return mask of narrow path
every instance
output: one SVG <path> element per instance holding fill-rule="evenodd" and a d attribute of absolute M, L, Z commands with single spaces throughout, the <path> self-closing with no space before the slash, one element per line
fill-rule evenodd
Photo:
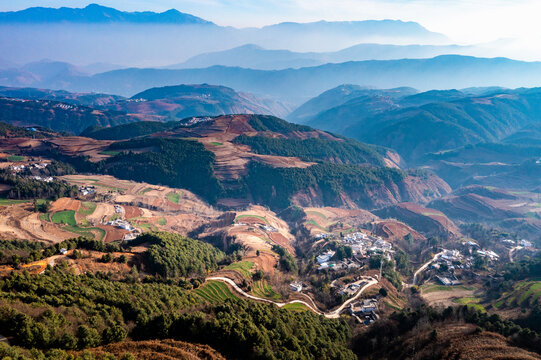
<path fill-rule="evenodd" d="M 225 277 L 210 277 L 205 280 L 210 281 L 212 280 L 224 282 L 229 285 L 238 293 L 244 297 L 253 300 L 273 304 L 281 308 L 289 304 L 294 304 L 296 303 L 304 305 L 314 312 L 320 315 L 323 315 L 328 318 L 338 318 L 340 314 L 349 304 L 358 299 L 367 288 L 378 283 L 378 281 L 372 278 L 367 278 L 363 286 L 359 290 L 354 297 L 346 301 L 338 308 L 330 312 L 325 313 L 317 308 L 314 302 L 310 299 L 312 305 L 302 300 L 294 300 L 287 302 L 279 302 L 255 296 L 247 293 L 239 287 L 237 285 L 233 280 Z"/>
<path fill-rule="evenodd" d="M 417 276 L 426 269 L 429 265 L 440 257 L 444 253 L 443 251 L 438 253 L 432 258 L 432 259 L 421 266 L 414 274 L 413 281 L 413 285 L 417 285 Z"/>
<path fill-rule="evenodd" d="M 522 246 L 516 246 L 512 248 L 509 251 L 509 258 L 510 262 L 514 262 L 513 257 L 513 253 L 517 250 L 523 249 L 522 248 Z"/>

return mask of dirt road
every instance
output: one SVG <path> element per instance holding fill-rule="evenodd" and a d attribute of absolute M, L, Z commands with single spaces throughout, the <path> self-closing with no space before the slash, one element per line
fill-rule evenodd
<path fill-rule="evenodd" d="M 205 280 L 209 281 L 213 280 L 223 282 L 229 285 L 238 293 L 244 297 L 253 300 L 273 304 L 281 308 L 289 304 L 299 303 L 307 307 L 314 312 L 318 314 L 332 319 L 339 318 L 340 314 L 349 304 L 358 299 L 367 288 L 378 283 L 378 281 L 372 278 L 367 278 L 362 284 L 355 296 L 345 302 L 338 308 L 330 312 L 325 313 L 315 307 L 315 304 L 310 300 L 311 304 L 302 300 L 294 300 L 287 302 L 278 302 L 271 300 L 262 298 L 249 294 L 244 291 L 231 279 L 223 277 L 210 277 Z"/>

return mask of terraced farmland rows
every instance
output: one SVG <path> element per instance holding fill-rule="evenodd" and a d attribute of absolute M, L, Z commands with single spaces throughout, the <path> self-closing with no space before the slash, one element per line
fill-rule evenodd
<path fill-rule="evenodd" d="M 223 301 L 227 299 L 237 298 L 224 283 L 216 281 L 210 281 L 206 283 L 206 284 L 195 290 L 195 293 L 201 297 L 205 300 L 214 303 L 218 303 Z"/>

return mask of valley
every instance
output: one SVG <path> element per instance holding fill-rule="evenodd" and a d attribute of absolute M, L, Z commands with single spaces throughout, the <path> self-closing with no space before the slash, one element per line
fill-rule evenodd
<path fill-rule="evenodd" d="M 541 93 L 538 80 L 541 70 L 533 40 L 519 52 L 520 40 L 506 36 L 520 29 L 513 22 L 497 20 L 486 10 L 474 29 L 472 4 L 463 2 L 460 17 L 455 2 L 373 3 L 300 4 L 228 3 L 184 4 L 186 12 L 142 2 L 121 5 L 123 10 L 92 3 L 80 8 L 22 8 L 22 4 L 0 5 L 0 338 L 0 360 L 116 360 L 229 359 L 234 360 L 541 359 Z M 444 35 L 409 20 L 357 20 L 362 6 L 362 18 L 404 18 L 404 9 L 451 32 Z M 490 6 L 521 21 L 517 5 L 501 3 Z M 313 21 L 323 9 L 331 20 Z M 250 27 L 231 26 L 240 21 Z"/>

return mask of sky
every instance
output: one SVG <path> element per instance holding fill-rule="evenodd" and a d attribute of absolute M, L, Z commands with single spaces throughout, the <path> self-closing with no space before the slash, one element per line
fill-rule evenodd
<path fill-rule="evenodd" d="M 432 31 L 443 33 L 457 43 L 468 44 L 487 42 L 510 38 L 519 39 L 523 44 L 532 41 L 541 33 L 541 23 L 539 19 L 541 12 L 541 0 L 154 0 L 150 1 L 134 0 L 0 0 L 0 11 L 9 11 L 18 10 L 33 6 L 58 7 L 62 6 L 75 7 L 83 7 L 93 2 L 127 11 L 139 11 L 143 10 L 162 11 L 172 8 L 198 16 L 222 25 L 241 27 L 261 26 L 284 21 L 304 22 L 322 20 L 334 21 L 339 20 L 398 19 L 408 21 L 415 21 Z"/>

